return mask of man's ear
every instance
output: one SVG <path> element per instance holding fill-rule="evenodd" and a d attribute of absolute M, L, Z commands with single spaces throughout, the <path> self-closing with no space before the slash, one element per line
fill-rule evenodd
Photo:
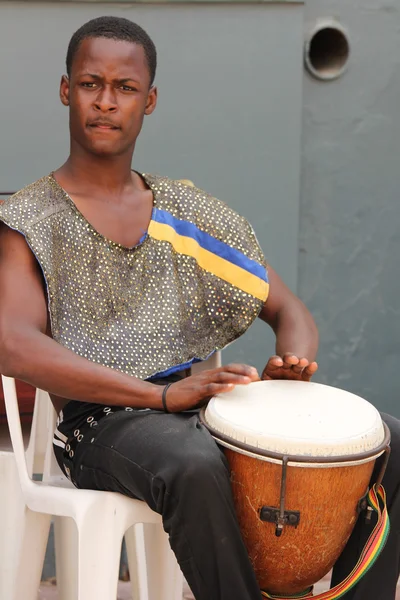
<path fill-rule="evenodd" d="M 64 75 L 63 75 L 61 79 L 60 86 L 60 97 L 61 101 L 64 106 L 69 106 L 69 98 L 70 84 L 68 76 Z"/>
<path fill-rule="evenodd" d="M 145 115 L 149 115 L 153 113 L 156 107 L 157 103 L 157 99 L 158 93 L 157 88 L 156 86 L 152 86 L 149 91 L 145 110 Z"/>

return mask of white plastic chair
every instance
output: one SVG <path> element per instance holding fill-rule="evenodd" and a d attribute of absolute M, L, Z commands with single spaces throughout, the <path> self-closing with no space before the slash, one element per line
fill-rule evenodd
<path fill-rule="evenodd" d="M 171 599 L 182 600 L 182 577 L 173 555 L 165 545 L 165 534 L 162 528 L 144 523 L 139 523 L 125 532 L 125 541 L 128 559 L 132 596 L 133 600 L 142 599 L 143 587 L 141 573 L 147 573 L 147 593 L 146 600 L 158 600 Z M 77 546 L 77 533 L 75 525 L 70 519 L 61 519 L 55 518 L 55 545 L 57 582 L 60 596 L 58 600 L 75 600 L 74 591 L 76 587 L 77 566 L 74 550 Z M 51 433 L 49 452 L 45 457 L 49 457 L 49 464 L 46 460 L 43 479 L 51 481 L 60 476 L 61 472 L 52 451 L 52 433 L 55 428 L 55 413 L 50 402 L 47 403 L 50 408 L 49 429 Z M 221 366 L 221 353 L 217 352 L 205 361 L 194 364 L 191 369 L 191 373 L 195 374 L 207 369 L 212 369 Z M 162 574 L 159 567 L 164 563 L 164 571 Z M 165 591 L 160 596 L 160 587 Z"/>
<path fill-rule="evenodd" d="M 167 600 L 182 600 L 183 577 L 174 555 L 169 545 L 167 536 L 164 531 L 161 523 L 138 523 L 125 532 L 132 596 L 133 600 L 141 599 L 150 600 L 156 599 Z M 78 546 L 78 532 L 75 522 L 70 518 L 55 517 L 54 522 L 54 530 L 56 571 L 59 600 L 76 600 L 77 578 L 79 568 L 76 550 Z M 46 403 L 47 409 L 47 419 L 49 436 L 42 481 L 56 484 L 61 481 L 64 485 L 74 488 L 62 473 L 55 458 L 52 441 L 56 423 L 56 414 L 47 393 L 39 390 L 38 403 Z"/>
<path fill-rule="evenodd" d="M 133 600 L 182 600 L 182 576 L 174 556 L 166 542 L 166 535 L 159 524 L 138 523 L 126 531 L 125 536 L 129 567 Z M 13 590 L 15 569 L 18 564 L 18 543 L 25 513 L 25 507 L 14 454 L 9 452 L 0 453 L 0 479 L 4 491 L 0 496 L 0 599 L 14 600 L 15 595 Z M 43 472 L 43 483 L 49 485 L 54 485 L 75 489 L 61 472 L 55 459 L 52 447 L 52 441 L 56 417 L 55 413 L 47 393 L 37 389 L 31 434 L 26 456 L 27 472 L 30 478 L 33 472 L 39 473 Z M 78 529 L 73 519 L 63 516 L 54 518 L 56 567 L 59 600 L 76 600 L 78 585 Z M 218 351 L 206 361 L 193 365 L 191 370 L 193 374 L 220 366 L 222 357 Z M 37 576 L 30 589 L 37 590 Z M 23 569 L 22 557 L 19 561 Z M 17 424 L 20 430 L 19 417 Z"/>
<path fill-rule="evenodd" d="M 0 599 L 5 600 L 8 598 L 13 585 L 14 572 L 18 549 L 19 528 L 24 511 L 24 503 L 19 483 L 17 469 L 15 459 L 13 453 L 7 450 L 0 451 Z"/>
<path fill-rule="evenodd" d="M 71 556 L 72 544 L 67 541 L 64 547 L 61 534 L 59 551 L 66 547 L 71 551 L 64 558 L 68 562 L 59 561 L 64 582 L 73 571 L 74 560 L 77 561 L 75 594 L 68 596 L 76 600 L 112 600 L 116 598 L 122 536 L 132 527 L 141 524 L 158 526 L 150 539 L 144 539 L 140 531 L 133 539 L 134 552 L 130 550 L 138 564 L 134 579 L 135 600 L 180 600 L 182 593 L 182 576 L 168 542 L 167 536 L 162 529 L 160 516 L 152 511 L 145 503 L 125 497 L 117 493 L 75 489 L 60 473 L 55 475 L 52 471 L 54 464 L 51 451 L 47 450 L 43 482 L 35 482 L 30 478 L 24 448 L 14 379 L 2 376 L 7 415 L 23 501 L 25 505 L 21 528 L 20 545 L 15 574 L 15 584 L 11 595 L 3 600 L 36 600 L 52 516 L 61 517 L 58 534 L 66 524 L 65 532 L 72 533 L 65 516 L 74 520 L 77 531 L 76 557 Z M 151 553 L 143 556 L 143 544 Z M 59 589 L 62 594 L 62 581 Z M 71 594 L 71 585 L 67 593 Z M 149 572 L 156 565 L 157 569 Z"/>
<path fill-rule="evenodd" d="M 222 352 L 218 351 L 213 354 L 206 360 L 202 362 L 194 363 L 191 368 L 191 374 L 194 375 L 201 372 L 201 371 L 214 369 L 221 366 L 221 353 Z"/>
<path fill-rule="evenodd" d="M 25 508 L 24 501 L 19 480 L 15 457 L 11 444 L 0 451 L 0 600 L 6 600 L 11 597 L 11 591 L 14 585 L 15 567 L 18 555 L 18 545 Z M 38 402 L 38 393 L 37 391 L 29 442 L 25 454 L 28 474 L 32 476 L 33 472 L 42 472 L 47 437 L 46 432 L 46 418 L 44 406 Z"/>

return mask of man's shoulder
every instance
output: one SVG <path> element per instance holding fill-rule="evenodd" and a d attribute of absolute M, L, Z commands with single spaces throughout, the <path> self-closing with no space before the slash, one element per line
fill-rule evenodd
<path fill-rule="evenodd" d="M 194 180 L 184 178 L 174 179 L 163 175 L 144 173 L 143 176 L 149 185 L 156 191 L 161 192 L 167 195 L 172 193 L 176 193 L 179 189 L 183 194 L 187 194 L 190 196 L 203 196 L 215 201 L 220 202 L 217 199 L 203 189 L 199 188 Z"/>
<path fill-rule="evenodd" d="M 38 195 L 42 195 L 50 185 L 49 180 L 50 176 L 45 176 L 32 183 L 29 184 L 2 201 L 2 205 L 9 205 L 25 201 L 29 198 L 32 199 Z"/>
<path fill-rule="evenodd" d="M 45 215 L 49 213 L 49 208 L 57 203 L 56 192 L 52 183 L 52 177 L 48 175 L 26 186 L 14 194 L 0 202 L 0 219 L 12 228 L 19 229 L 28 224 L 42 219 Z"/>
<path fill-rule="evenodd" d="M 163 176 L 146 174 L 145 178 L 155 193 L 157 203 L 157 207 L 172 213 L 175 217 L 204 224 L 207 221 L 211 219 L 214 223 L 224 216 L 229 220 L 225 224 L 238 220 L 242 221 L 244 219 L 224 202 L 196 185 L 192 180 L 186 179 L 173 179 Z"/>
<path fill-rule="evenodd" d="M 227 204 L 194 185 L 190 180 L 173 180 L 169 178 L 155 175 L 145 175 L 145 179 L 153 191 L 155 200 L 155 220 L 169 225 L 185 236 L 193 237 L 197 240 L 201 239 L 203 243 L 215 253 L 222 253 L 225 257 L 229 255 L 226 247 L 237 250 L 248 258 L 264 265 L 265 260 L 252 227 L 246 219 L 231 208 Z M 211 239 L 224 242 L 225 246 L 215 245 Z M 185 227 L 180 221 L 190 223 L 190 227 Z M 157 214 L 157 210 L 165 211 L 165 213 Z M 207 233 L 209 237 L 201 235 Z"/>

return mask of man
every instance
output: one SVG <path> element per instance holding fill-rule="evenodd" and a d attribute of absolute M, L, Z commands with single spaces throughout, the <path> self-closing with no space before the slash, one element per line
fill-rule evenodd
<path fill-rule="evenodd" d="M 62 469 L 77 487 L 112 490 L 144 500 L 161 515 L 174 552 L 197 600 L 255 600 L 261 597 L 235 518 L 226 460 L 207 431 L 199 423 L 195 409 L 213 395 L 259 379 L 255 368 L 235 363 L 185 378 L 188 368 L 240 336 L 257 316 L 270 325 L 276 334 L 276 355 L 269 359 L 261 377 L 307 380 L 316 372 L 317 332 L 312 316 L 269 266 L 268 279 L 264 259 L 253 233 L 246 221 L 220 202 L 201 191 L 170 179 L 131 172 L 132 155 L 144 118 L 156 108 L 157 90 L 154 84 L 157 50 L 143 29 L 124 19 L 103 16 L 84 25 L 72 36 L 67 55 L 67 75 L 61 78 L 60 99 L 69 109 L 71 146 L 68 160 L 58 170 L 21 191 L 0 207 L 1 232 L 0 243 L 0 371 L 49 391 L 60 418 L 54 440 L 56 456 Z M 367 584 L 348 596 L 358 600 L 393 598 L 399 560 L 398 527 L 380 564 L 384 579 L 377 570 L 366 579 Z M 366 529 L 361 522 L 339 563 L 340 576 L 350 571 L 358 557 L 358 544 Z M 398 473 L 392 460 L 386 483 L 392 512 L 398 520 Z M 389 417 L 395 450 L 399 451 L 399 425 Z"/>

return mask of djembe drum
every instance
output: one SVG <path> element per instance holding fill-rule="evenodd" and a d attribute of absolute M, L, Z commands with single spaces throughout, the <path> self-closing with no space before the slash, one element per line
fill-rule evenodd
<path fill-rule="evenodd" d="M 385 452 L 388 458 L 390 434 L 374 406 L 354 394 L 321 384 L 291 381 L 262 381 L 243 386 L 238 385 L 232 392 L 213 397 L 199 417 L 219 444 L 223 446 L 230 465 L 234 500 L 241 531 L 261 589 L 273 595 L 295 595 L 307 590 L 330 570 L 344 548 L 361 510 L 365 508 L 368 488 L 376 459 Z M 378 478 L 378 489 L 384 470 L 384 465 Z"/>

